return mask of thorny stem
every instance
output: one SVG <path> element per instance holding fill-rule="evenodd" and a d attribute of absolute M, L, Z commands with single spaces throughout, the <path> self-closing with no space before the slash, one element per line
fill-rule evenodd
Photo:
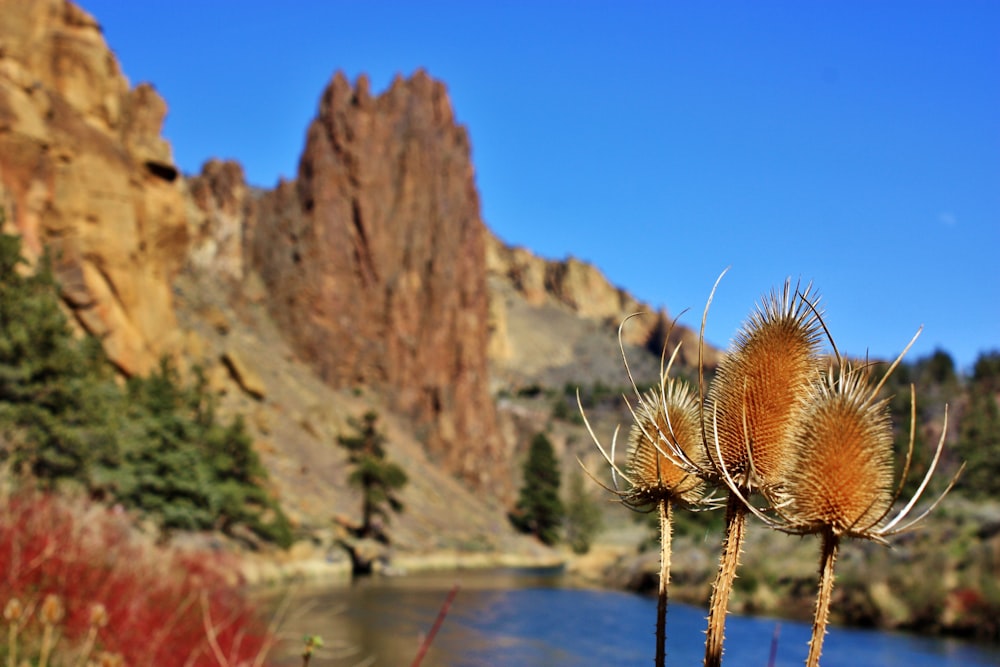
<path fill-rule="evenodd" d="M 810 648 L 807 660 L 807 667 L 818 667 L 827 625 L 832 592 L 834 581 L 834 569 L 840 538 L 828 529 L 822 533 L 822 541 L 820 565 L 820 578 L 812 637 L 809 644 Z"/>
<path fill-rule="evenodd" d="M 658 594 L 657 621 L 656 637 L 657 635 L 656 667 L 664 667 L 666 654 L 665 649 L 666 634 L 665 630 L 671 561 L 672 519 L 672 504 L 669 498 L 661 498 L 658 503 L 660 523 L 661 553 L 661 563 Z"/>
<path fill-rule="evenodd" d="M 11 619 L 10 622 L 8 634 L 8 641 L 9 649 L 7 667 L 15 667 L 17 658 L 17 646 L 18 624 L 17 619 Z"/>
<path fill-rule="evenodd" d="M 41 667 L 46 667 L 53 648 L 56 641 L 54 626 L 49 623 L 45 623 L 44 627 L 42 643 L 38 665 Z"/>
<path fill-rule="evenodd" d="M 727 503 L 726 516 L 726 535 L 723 542 L 718 574 L 713 589 L 709 612 L 704 667 L 720 667 L 722 658 L 725 623 L 728 603 L 739 562 L 739 558 L 744 538 L 747 510 L 740 498 L 735 493 L 730 493 Z"/>

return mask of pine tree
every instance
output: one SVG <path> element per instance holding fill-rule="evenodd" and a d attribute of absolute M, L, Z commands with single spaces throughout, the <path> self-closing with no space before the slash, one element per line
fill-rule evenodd
<path fill-rule="evenodd" d="M 523 483 L 515 510 L 511 513 L 511 521 L 520 530 L 533 534 L 545 544 L 552 545 L 559 541 L 559 529 L 566 514 L 559 495 L 561 482 L 559 466 L 550 439 L 543 433 L 538 433 L 533 438 L 523 470 Z"/>
<path fill-rule="evenodd" d="M 30 473 L 47 485 L 68 477 L 91 483 L 96 463 L 114 454 L 116 434 L 107 417 L 117 397 L 99 343 L 93 339 L 78 341 L 72 336 L 67 319 L 60 308 L 56 285 L 47 256 L 43 257 L 33 273 L 27 273 L 19 236 L 0 234 L 0 422 L 12 434 L 13 450 L 4 453 L 17 468 Z"/>
<path fill-rule="evenodd" d="M 352 419 L 350 423 L 357 433 L 351 436 L 340 436 L 337 441 L 349 451 L 349 461 L 354 466 L 348 481 L 362 491 L 362 525 L 355 531 L 358 537 L 371 537 L 386 543 L 390 541 L 378 518 L 387 523 L 391 512 L 400 513 L 405 507 L 396 492 L 403 488 L 408 480 L 406 473 L 398 464 L 387 460 L 384 448 L 385 436 L 377 428 L 378 415 L 373 411 L 367 411 L 360 422 Z"/>

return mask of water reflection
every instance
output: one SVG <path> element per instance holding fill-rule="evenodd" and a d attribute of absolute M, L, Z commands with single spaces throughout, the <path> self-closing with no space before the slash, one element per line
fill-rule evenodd
<path fill-rule="evenodd" d="M 346 588 L 300 590 L 291 608 L 299 610 L 285 627 L 295 641 L 290 643 L 279 663 L 283 667 L 301 666 L 299 638 L 305 633 L 322 635 L 328 647 L 314 658 L 310 667 L 338 667 L 363 664 L 394 666 L 411 664 L 453 584 L 461 587 L 444 622 L 422 664 L 426 667 L 573 666 L 639 665 L 652 663 L 654 647 L 655 600 L 622 592 L 572 588 L 556 572 L 505 570 L 433 574 L 362 581 Z M 832 628 L 824 645 L 824 667 L 856 667 L 867 665 L 918 667 L 1000 665 L 1000 650 L 960 642 L 869 631 Z M 727 626 L 726 659 L 732 665 L 767 665 L 776 619 L 732 617 Z M 701 662 L 703 650 L 704 610 L 672 603 L 668 616 L 668 662 L 692 666 Z M 781 627 L 775 666 L 788 667 L 804 663 L 811 628 L 806 624 L 783 621 Z M 340 653 L 345 645 L 354 649 L 350 655 Z"/>

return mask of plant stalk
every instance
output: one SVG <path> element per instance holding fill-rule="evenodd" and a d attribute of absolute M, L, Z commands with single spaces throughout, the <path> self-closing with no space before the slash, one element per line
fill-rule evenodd
<path fill-rule="evenodd" d="M 669 498 L 664 497 L 659 500 L 658 505 L 660 524 L 661 560 L 658 595 L 657 620 L 656 634 L 657 638 L 656 659 L 656 667 L 664 667 L 666 656 L 665 644 L 666 638 L 665 630 L 671 562 L 672 520 L 672 504 Z"/>
<path fill-rule="evenodd" d="M 748 511 L 739 498 L 734 494 L 730 493 L 727 503 L 726 514 L 726 535 L 723 542 L 719 568 L 710 603 L 704 663 L 705 667 L 717 667 L 721 665 L 727 607 L 736 573 L 745 533 L 746 515 Z"/>
<path fill-rule="evenodd" d="M 830 529 L 823 531 L 819 574 L 820 578 L 818 594 L 810 648 L 807 660 L 807 667 L 818 667 L 828 621 L 829 611 L 834 581 L 834 567 L 839 547 L 839 536 L 835 535 Z"/>

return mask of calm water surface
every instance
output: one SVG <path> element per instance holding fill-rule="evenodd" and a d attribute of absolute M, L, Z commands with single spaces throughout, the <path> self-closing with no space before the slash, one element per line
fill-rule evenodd
<path fill-rule="evenodd" d="M 433 574 L 376 579 L 341 588 L 297 590 L 285 630 L 297 642 L 286 649 L 281 666 L 302 665 L 296 655 L 303 633 L 322 635 L 326 646 L 310 663 L 310 667 L 340 667 L 348 665 L 410 665 L 453 585 L 460 587 L 447 616 L 422 663 L 426 667 L 566 666 L 651 665 L 654 657 L 656 600 L 623 592 L 572 588 L 560 577 L 548 573 L 519 570 Z M 862 667 L 866 665 L 918 667 L 956 666 L 1000 666 L 1000 648 L 963 642 L 873 631 L 832 628 L 824 641 L 823 667 Z M 803 665 L 811 629 L 807 624 L 772 619 L 731 616 L 727 622 L 725 665 L 766 667 L 776 626 L 781 624 L 775 666 Z M 705 611 L 684 605 L 670 604 L 667 623 L 667 663 L 675 665 L 700 665 L 703 657 Z"/>

